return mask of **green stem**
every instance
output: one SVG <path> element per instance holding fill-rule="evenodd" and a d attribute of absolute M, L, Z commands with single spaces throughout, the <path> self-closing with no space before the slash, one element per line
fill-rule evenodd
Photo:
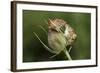
<path fill-rule="evenodd" d="M 40 24 L 39 26 L 46 34 L 47 37 L 48 35 L 48 34 L 46 30 L 45 31 L 45 27 L 44 29 Z"/>
<path fill-rule="evenodd" d="M 68 59 L 68 60 L 72 60 L 72 59 L 68 51 L 67 50 L 66 48 L 64 51 L 64 52 Z"/>
<path fill-rule="evenodd" d="M 72 47 L 71 45 L 68 51 L 70 54 L 70 52 L 72 48 Z"/>

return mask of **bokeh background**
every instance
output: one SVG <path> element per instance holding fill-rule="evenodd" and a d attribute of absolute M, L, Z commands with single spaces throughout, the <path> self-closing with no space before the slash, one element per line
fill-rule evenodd
<path fill-rule="evenodd" d="M 48 24 L 46 23 L 48 20 L 49 19 L 59 18 L 64 20 L 75 30 L 77 34 L 77 38 L 73 45 L 72 49 L 70 53 L 71 56 L 73 60 L 80 60 L 91 59 L 91 14 L 89 13 L 70 12 L 59 12 L 43 11 L 26 10 L 23 10 L 23 62 L 30 62 L 47 61 L 55 61 L 66 60 L 65 55 L 62 53 L 53 58 L 50 58 L 50 57 L 55 54 L 53 54 L 46 50 L 36 37 L 33 33 L 34 32 L 36 32 L 43 42 L 48 46 L 49 46 L 47 41 L 47 37 L 45 33 L 39 26 L 39 25 L 43 26 L 48 32 Z"/>

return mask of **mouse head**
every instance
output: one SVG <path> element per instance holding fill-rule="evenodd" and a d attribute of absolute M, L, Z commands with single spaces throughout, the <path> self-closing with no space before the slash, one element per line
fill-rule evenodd
<path fill-rule="evenodd" d="M 53 29 L 54 30 L 59 31 L 59 29 L 66 25 L 66 22 L 64 20 L 60 19 L 52 19 L 54 20 L 49 19 L 49 29 Z"/>

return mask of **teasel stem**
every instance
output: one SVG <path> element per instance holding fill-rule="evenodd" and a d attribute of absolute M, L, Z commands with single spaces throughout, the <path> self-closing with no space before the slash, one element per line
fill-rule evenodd
<path fill-rule="evenodd" d="M 71 45 L 68 51 L 70 54 L 70 52 L 72 48 L 72 47 Z"/>
<path fill-rule="evenodd" d="M 66 50 L 68 49 L 64 49 L 63 51 L 67 57 L 69 59 L 67 60 L 72 60 L 72 59 L 68 51 Z"/>
<path fill-rule="evenodd" d="M 42 27 L 44 26 L 39 25 L 39 27 L 46 33 L 46 37 L 48 34 L 45 28 Z"/>

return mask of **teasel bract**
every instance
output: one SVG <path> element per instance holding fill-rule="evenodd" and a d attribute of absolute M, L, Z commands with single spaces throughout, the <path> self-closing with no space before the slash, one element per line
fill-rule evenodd
<path fill-rule="evenodd" d="M 44 44 L 41 40 L 36 33 L 34 33 L 39 40 L 46 49 L 50 52 L 56 55 L 51 56 L 54 57 L 62 52 L 64 52 L 66 57 L 69 59 L 67 60 L 72 60 L 72 59 L 67 48 L 66 48 L 69 44 L 71 47 L 69 48 L 71 48 L 73 43 L 75 40 L 77 36 L 73 28 L 68 24 L 67 23 L 67 22 L 61 19 L 52 19 L 54 20 L 50 19 L 49 18 L 48 27 L 48 33 L 47 31 L 48 35 L 47 34 L 48 38 L 48 41 L 49 47 Z M 45 30 L 41 25 L 40 27 L 44 30 Z M 65 28 L 63 32 L 63 26 Z"/>

